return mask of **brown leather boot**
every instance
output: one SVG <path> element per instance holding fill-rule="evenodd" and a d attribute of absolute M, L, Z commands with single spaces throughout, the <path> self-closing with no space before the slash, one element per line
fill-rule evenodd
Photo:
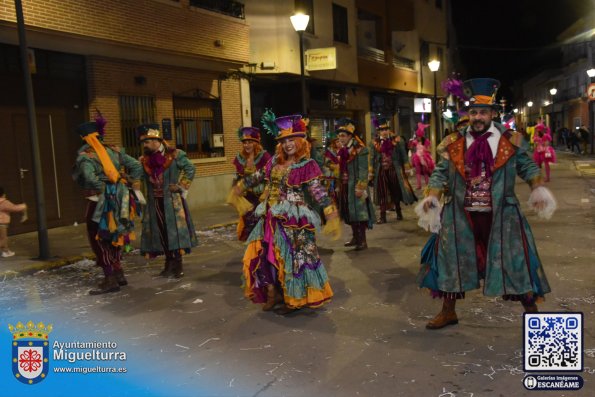
<path fill-rule="evenodd" d="M 166 257 L 164 266 L 163 270 L 159 273 L 158 272 L 158 276 L 163 277 L 168 277 L 172 275 L 172 259 Z"/>
<path fill-rule="evenodd" d="M 89 293 L 91 295 L 98 295 L 112 292 L 116 292 L 120 291 L 120 287 L 116 279 L 115 275 L 111 274 L 113 275 L 106 276 L 102 282 L 100 282 L 97 289 L 90 290 Z"/>
<path fill-rule="evenodd" d="M 118 270 L 115 270 L 114 273 L 113 273 L 116 278 L 117 282 L 119 286 L 124 286 L 128 285 L 127 279 L 125 277 L 124 273 L 122 269 Z"/>
<path fill-rule="evenodd" d="M 529 304 L 525 302 L 521 301 L 522 306 L 523 305 L 525 313 L 539 313 L 537 305 L 534 303 Z"/>
<path fill-rule="evenodd" d="M 367 222 L 360 222 L 359 227 L 358 240 L 357 244 L 355 248 L 355 251 L 359 251 L 364 250 L 368 248 L 367 243 L 366 236 Z"/>
<path fill-rule="evenodd" d="M 441 312 L 428 322 L 426 326 L 427 329 L 439 329 L 449 325 L 453 325 L 458 323 L 458 319 L 455 310 L 456 299 L 443 298 L 443 306 Z"/>
<path fill-rule="evenodd" d="M 274 306 L 278 304 L 283 302 L 283 298 L 279 292 L 278 292 L 276 287 L 272 284 L 268 284 L 267 287 L 267 302 L 263 305 L 262 310 L 264 311 L 268 311 L 272 310 Z"/>
<path fill-rule="evenodd" d="M 177 257 L 173 259 L 172 258 L 171 271 L 171 277 L 177 278 L 178 279 L 183 277 L 184 275 L 183 268 L 182 257 Z"/>
<path fill-rule="evenodd" d="M 291 313 L 295 312 L 299 310 L 299 308 L 295 308 L 287 306 L 288 305 L 284 305 L 274 310 L 275 314 L 282 315 L 287 315 Z"/>
<path fill-rule="evenodd" d="M 358 225 L 357 223 L 353 223 L 350 225 L 352 229 L 352 239 L 344 244 L 345 247 L 349 247 L 356 246 L 357 244 L 358 229 Z"/>

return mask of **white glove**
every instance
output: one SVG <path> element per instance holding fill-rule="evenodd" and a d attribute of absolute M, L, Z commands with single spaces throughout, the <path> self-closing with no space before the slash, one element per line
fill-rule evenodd
<path fill-rule="evenodd" d="M 557 203 L 553 195 L 550 190 L 543 186 L 539 186 L 532 191 L 529 198 L 528 202 L 529 206 L 535 210 L 538 217 L 546 220 L 550 219 L 557 208 Z"/>
<path fill-rule="evenodd" d="M 434 233 L 438 233 L 441 227 L 441 221 L 440 217 L 442 206 L 436 197 L 432 196 L 427 196 L 429 197 L 424 198 L 421 202 L 417 204 L 414 210 L 419 217 L 418 221 L 418 225 L 423 229 L 430 232 Z M 429 203 L 429 207 L 427 210 L 423 208 L 426 203 Z"/>

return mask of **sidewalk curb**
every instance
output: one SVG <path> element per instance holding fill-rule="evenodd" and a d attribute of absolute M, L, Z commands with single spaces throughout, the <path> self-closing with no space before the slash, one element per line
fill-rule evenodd
<path fill-rule="evenodd" d="M 11 270 L 5 271 L 0 273 L 0 278 L 5 279 L 11 276 L 31 275 L 40 271 L 51 270 L 70 265 L 85 259 L 94 260 L 96 255 L 90 253 L 88 254 L 84 254 L 58 258 L 50 260 L 35 262 L 25 265 L 24 267 L 17 271 Z"/>
<path fill-rule="evenodd" d="M 85 259 L 91 260 L 95 260 L 95 255 L 92 253 L 88 253 L 84 254 L 64 257 L 59 257 L 49 260 L 31 261 L 18 270 L 8 270 L 0 272 L 0 280 L 6 280 L 7 278 L 11 278 L 19 276 L 32 275 L 40 271 L 47 270 L 52 270 L 69 265 L 70 265 Z M 198 229 L 196 231 L 205 231 L 228 227 L 239 224 L 237 220 L 229 222 L 210 225 L 204 228 Z"/>

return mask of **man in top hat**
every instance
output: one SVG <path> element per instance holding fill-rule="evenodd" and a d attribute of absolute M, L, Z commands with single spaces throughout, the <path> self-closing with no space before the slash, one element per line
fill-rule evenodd
<path fill-rule="evenodd" d="M 515 191 L 515 179 L 517 175 L 527 182 L 532 191 L 529 202 L 539 217 L 550 218 L 555 209 L 555 201 L 551 193 L 544 187 L 540 170 L 527 153 L 527 143 L 520 133 L 505 128 L 492 120 L 497 114 L 496 92 L 500 84 L 495 79 L 479 78 L 464 82 L 465 93 L 469 98 L 469 127 L 446 137 L 439 145 L 448 155 L 438 164 L 430 179 L 427 196 L 416 208 L 420 220 L 419 225 L 434 232 L 422 252 L 422 265 L 418 278 L 421 287 L 429 287 L 433 296 L 443 298 L 443 310 L 425 326 L 430 330 L 458 323 L 455 307 L 456 300 L 464 298 L 466 291 L 478 289 L 483 278 L 483 293 L 487 296 L 501 296 L 506 300 L 520 301 L 526 312 L 537 312 L 536 302 L 550 291 L 529 225 L 521 210 Z"/>
<path fill-rule="evenodd" d="M 141 254 L 153 257 L 165 254 L 165 265 L 159 276 L 181 278 L 183 274 L 182 255 L 189 252 L 197 243 L 194 227 L 185 198 L 195 174 L 195 167 L 189 160 L 184 151 L 168 146 L 164 140 L 157 124 L 145 124 L 138 127 L 137 131 L 145 152 L 140 160 L 144 170 L 144 177 L 147 189 L 147 204 L 143 218 L 141 245 Z"/>
<path fill-rule="evenodd" d="M 96 257 L 96 264 L 103 269 L 104 278 L 97 288 L 88 292 L 94 295 L 120 291 L 120 286 L 128 285 L 121 264 L 122 249 L 134 236 L 134 218 L 140 214 L 140 204 L 138 199 L 144 200 L 139 192 L 142 167 L 138 161 L 125 153 L 123 148 L 104 144 L 102 139 L 105 120 L 99 115 L 96 122 L 86 122 L 76 127 L 76 132 L 86 143 L 79 149 L 73 170 L 73 178 L 85 191 L 87 205 L 85 218 L 89 243 Z M 130 188 L 136 189 L 137 194 L 131 194 Z"/>
<path fill-rule="evenodd" d="M 380 218 L 377 223 L 387 223 L 386 212 L 390 204 L 394 204 L 398 221 L 403 219 L 400 203 L 411 204 L 417 200 L 407 178 L 405 171 L 405 164 L 407 161 L 407 150 L 402 138 L 394 135 L 390 128 L 389 121 L 384 117 L 379 117 L 374 119 L 374 124 L 376 128 L 377 134 L 374 140 L 370 145 L 371 157 L 371 163 L 369 178 L 374 187 L 374 203 L 380 207 Z"/>
<path fill-rule="evenodd" d="M 354 120 L 343 118 L 337 121 L 335 128 L 341 147 L 338 152 L 339 164 L 339 174 L 338 203 L 342 220 L 352 228 L 352 239 L 344 244 L 347 247 L 354 247 L 358 251 L 367 249 L 366 229 L 371 229 L 375 221 L 375 210 L 369 196 L 368 180 L 369 164 L 369 150 L 361 139 L 356 134 Z"/>
<path fill-rule="evenodd" d="M 241 127 L 238 131 L 239 138 L 242 143 L 242 150 L 236 157 L 233 163 L 236 169 L 236 179 L 235 183 L 239 183 L 252 174 L 263 169 L 271 157 L 269 153 L 261 147 L 261 136 L 259 128 L 248 126 L 250 127 Z M 259 198 L 264 190 L 264 181 L 263 181 L 245 190 L 244 194 L 245 198 L 252 204 L 252 209 L 240 216 L 237 229 L 238 239 L 245 242 L 256 223 L 258 219 L 254 214 L 254 209 L 259 205 Z"/>

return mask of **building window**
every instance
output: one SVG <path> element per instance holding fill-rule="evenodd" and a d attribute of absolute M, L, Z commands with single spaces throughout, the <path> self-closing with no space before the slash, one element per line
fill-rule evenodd
<path fill-rule="evenodd" d="M 224 156 L 221 104 L 219 99 L 193 98 L 174 98 L 174 111 L 176 142 L 176 147 L 186 152 L 189 158 L 199 158 L 220 157 Z"/>
<path fill-rule="evenodd" d="M 436 49 L 437 53 L 437 58 L 439 62 L 440 60 L 441 65 L 444 67 L 444 59 L 443 49 L 441 47 L 437 47 Z"/>
<path fill-rule="evenodd" d="M 348 44 L 348 19 L 347 8 L 338 5 L 333 3 L 332 5 L 333 15 L 333 37 L 335 42 L 340 42 Z"/>
<path fill-rule="evenodd" d="M 238 1 L 230 0 L 190 0 L 189 3 L 190 6 L 204 9 L 218 13 L 241 19 L 245 19 L 244 4 Z"/>
<path fill-rule="evenodd" d="M 314 15 L 313 0 L 295 0 L 294 8 L 296 13 L 300 12 L 306 15 L 309 15 L 309 22 L 306 29 L 306 33 L 315 34 L 314 27 Z"/>
<path fill-rule="evenodd" d="M 151 123 L 155 122 L 155 97 L 151 96 L 127 96 L 123 95 L 119 97 L 119 103 L 121 118 L 122 144 L 125 148 L 127 153 L 136 159 L 142 154 L 141 147 L 138 141 L 138 137 L 136 131 L 137 127 L 142 124 Z"/>

